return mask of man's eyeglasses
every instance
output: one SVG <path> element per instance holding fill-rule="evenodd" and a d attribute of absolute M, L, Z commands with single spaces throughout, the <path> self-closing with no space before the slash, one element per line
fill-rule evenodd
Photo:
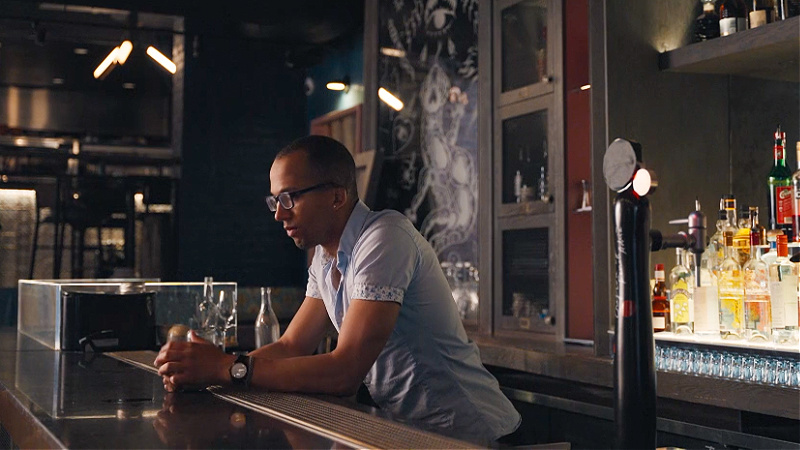
<path fill-rule="evenodd" d="M 295 198 L 303 194 L 316 190 L 336 186 L 336 184 L 331 182 L 324 182 L 302 189 L 293 191 L 281 192 L 276 196 L 270 195 L 266 197 L 266 202 L 271 212 L 275 212 L 279 202 L 283 209 L 287 210 L 293 208 Z"/>

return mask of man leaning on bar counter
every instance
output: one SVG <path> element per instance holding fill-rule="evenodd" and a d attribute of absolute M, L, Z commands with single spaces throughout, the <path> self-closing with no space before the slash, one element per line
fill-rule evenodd
<path fill-rule="evenodd" d="M 308 271 L 306 298 L 279 340 L 243 356 L 228 355 L 192 333 L 190 342 L 170 342 L 163 346 L 154 362 L 168 392 L 186 385 L 245 385 L 257 389 L 291 392 L 354 395 L 363 382 L 376 404 L 397 418 L 435 432 L 478 443 L 489 443 L 517 430 L 522 418 L 500 389 L 497 381 L 482 365 L 477 346 L 468 339 L 435 251 L 405 216 L 395 211 L 372 212 L 357 196 L 354 159 L 344 145 L 326 136 L 309 136 L 296 140 L 278 153 L 270 170 L 271 192 L 266 203 L 299 249 L 317 248 Z M 339 333 L 337 347 L 329 353 L 313 355 L 330 319 Z"/>

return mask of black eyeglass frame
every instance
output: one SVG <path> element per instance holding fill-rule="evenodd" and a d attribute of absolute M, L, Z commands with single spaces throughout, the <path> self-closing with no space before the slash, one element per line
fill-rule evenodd
<path fill-rule="evenodd" d="M 338 187 L 337 183 L 329 182 L 324 182 L 306 188 L 293 191 L 284 191 L 275 196 L 271 195 L 266 197 L 266 202 L 271 212 L 276 212 L 279 203 L 286 210 L 292 209 L 295 205 L 295 198 L 303 194 L 319 189 L 331 187 Z"/>

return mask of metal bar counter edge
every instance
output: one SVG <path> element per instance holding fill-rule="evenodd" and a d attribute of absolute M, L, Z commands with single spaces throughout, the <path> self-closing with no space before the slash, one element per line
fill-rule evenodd
<path fill-rule="evenodd" d="M 46 347 L 11 328 L 0 328 L 0 445 L 4 448 L 98 448 L 379 448 L 475 448 L 476 445 L 418 429 L 392 420 L 379 410 L 334 397 L 263 392 L 217 387 L 195 392 L 166 393 L 152 363 L 156 352 L 149 351 L 101 353 L 58 352 Z"/>

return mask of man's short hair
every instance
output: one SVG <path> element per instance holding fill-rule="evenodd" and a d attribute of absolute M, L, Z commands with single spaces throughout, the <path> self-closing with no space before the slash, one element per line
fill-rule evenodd
<path fill-rule="evenodd" d="M 309 167 L 318 182 L 331 182 L 346 189 L 349 197 L 355 201 L 358 197 L 355 172 L 355 163 L 351 154 L 345 146 L 335 139 L 325 136 L 311 135 L 296 140 L 285 147 L 276 155 L 276 160 L 296 152 L 304 152 L 308 159 Z"/>

